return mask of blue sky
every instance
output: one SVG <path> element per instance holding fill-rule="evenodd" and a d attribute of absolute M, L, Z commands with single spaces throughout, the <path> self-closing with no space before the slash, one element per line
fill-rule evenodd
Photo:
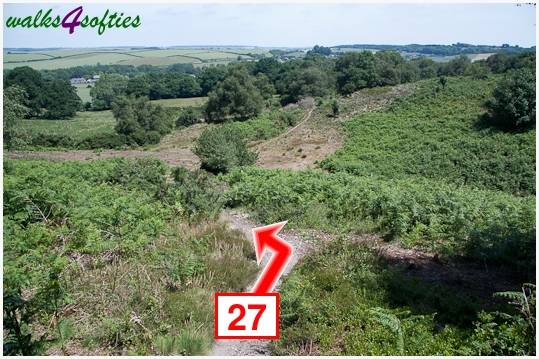
<path fill-rule="evenodd" d="M 157 5 L 133 4 L 84 4 L 84 14 L 102 16 L 106 8 L 130 15 L 141 15 L 142 23 L 138 29 L 109 29 L 99 37 L 94 29 L 77 27 L 74 34 L 69 35 L 67 29 L 6 29 L 5 22 L 9 16 L 24 16 L 33 15 L 40 9 L 53 8 L 53 13 L 62 16 L 80 4 L 75 5 L 63 4 L 4 4 L 4 43 L 4 47 L 75 47 L 120 46 L 228 45 L 308 47 L 318 44 L 327 46 L 352 43 L 393 44 L 425 43 L 448 44 L 458 42 L 499 45 L 505 43 L 527 46 L 535 45 L 535 6 L 508 4 L 277 4 L 164 4 Z"/>

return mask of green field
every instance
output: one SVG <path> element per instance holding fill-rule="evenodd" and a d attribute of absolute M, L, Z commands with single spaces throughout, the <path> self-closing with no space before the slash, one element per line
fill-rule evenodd
<path fill-rule="evenodd" d="M 242 59 L 250 59 L 252 54 L 271 56 L 267 50 L 259 48 L 183 48 L 147 49 L 112 48 L 89 48 L 87 49 L 64 49 L 48 51 L 4 51 L 4 69 L 10 69 L 20 66 L 30 66 L 36 69 L 50 69 L 65 68 L 84 65 L 107 64 L 144 65 L 164 66 L 179 63 L 191 63 L 197 66 L 202 66 L 209 64 L 226 63 L 232 61 L 236 61 L 239 55 Z"/>
<path fill-rule="evenodd" d="M 114 129 L 115 121 L 111 111 L 99 111 L 97 112 L 78 112 L 73 120 L 34 120 L 32 119 L 20 121 L 20 127 L 29 138 L 35 138 L 41 135 L 50 136 L 64 136 L 71 139 L 75 144 L 85 139 L 94 137 L 97 135 L 110 134 L 115 133 Z"/>
<path fill-rule="evenodd" d="M 77 95 L 82 99 L 83 103 L 92 101 L 90 94 L 91 87 L 90 89 L 87 84 L 77 84 L 73 86 L 76 88 Z"/>
<path fill-rule="evenodd" d="M 191 106 L 197 107 L 203 105 L 207 101 L 207 97 L 194 97 L 190 98 L 184 98 L 168 99 L 152 100 L 151 103 L 161 105 L 164 107 L 177 108 L 181 108 Z"/>

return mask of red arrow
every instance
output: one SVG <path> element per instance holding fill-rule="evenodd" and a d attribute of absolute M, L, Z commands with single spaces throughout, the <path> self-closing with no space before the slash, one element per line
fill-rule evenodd
<path fill-rule="evenodd" d="M 282 239 L 277 236 L 277 233 L 283 228 L 287 221 L 256 228 L 252 230 L 257 262 L 260 264 L 264 251 L 267 249 L 273 252 L 273 255 L 256 282 L 252 290 L 253 293 L 269 293 L 273 291 L 278 280 L 281 276 L 292 256 L 293 247 Z"/>

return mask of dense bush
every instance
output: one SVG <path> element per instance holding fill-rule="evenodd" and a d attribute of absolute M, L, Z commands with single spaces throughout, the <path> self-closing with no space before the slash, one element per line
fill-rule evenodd
<path fill-rule="evenodd" d="M 237 119 L 244 120 L 250 117 L 256 116 L 262 110 L 263 104 L 263 98 L 255 84 L 255 78 L 251 75 L 243 67 L 230 69 L 225 79 L 219 82 L 214 90 L 208 94 L 208 100 L 205 110 L 206 119 L 210 122 L 222 122 L 228 119 Z"/>
<path fill-rule="evenodd" d="M 487 102 L 487 107 L 491 116 L 491 120 L 497 125 L 511 129 L 528 128 L 535 126 L 536 118 L 536 80 L 534 70 L 525 69 L 516 70 L 509 72 L 497 85 L 492 94 L 493 98 Z"/>
<path fill-rule="evenodd" d="M 190 221 L 193 222 L 204 220 L 211 220 L 217 217 L 224 204 L 224 197 L 216 181 L 206 172 L 202 170 L 191 172 L 181 167 L 173 169 L 173 177 L 176 184 L 169 190 L 169 195 L 177 196 L 181 204 L 181 209 Z"/>
<path fill-rule="evenodd" d="M 118 149 L 123 147 L 127 144 L 127 139 L 125 135 L 114 133 L 104 133 L 102 134 L 97 134 L 91 137 L 89 137 L 79 142 L 77 145 L 78 148 L 87 149 L 104 149 L 102 148 L 111 149 Z"/>
<path fill-rule="evenodd" d="M 117 122 L 115 127 L 117 134 L 125 136 L 128 143 L 134 143 L 139 145 L 159 143 L 161 137 L 171 131 L 174 125 L 173 120 L 169 112 L 161 106 L 157 105 L 152 105 L 145 96 L 137 98 L 120 96 L 114 100 L 112 111 Z"/>
<path fill-rule="evenodd" d="M 238 130 L 228 126 L 216 127 L 204 130 L 197 141 L 194 151 L 196 155 L 200 158 L 202 168 L 214 173 L 227 172 L 231 169 L 238 166 L 243 166 L 252 164 L 256 161 L 257 155 L 249 150 L 241 134 Z"/>
<path fill-rule="evenodd" d="M 128 82 L 128 78 L 122 75 L 113 73 L 111 74 L 103 74 L 90 91 L 90 94 L 92 98 L 92 108 L 95 110 L 101 110 L 110 109 L 117 97 L 125 95 Z"/>
<path fill-rule="evenodd" d="M 27 98 L 27 94 L 23 88 L 17 85 L 13 85 L 5 89 L 3 96 L 3 136 L 4 144 L 7 148 L 9 150 L 21 144 L 22 138 L 22 130 L 17 126 L 24 118 L 27 114 L 29 110 L 25 105 Z"/>
<path fill-rule="evenodd" d="M 176 120 L 176 127 L 187 127 L 199 122 L 202 117 L 202 113 L 193 107 L 189 107 L 182 109 L 182 110 Z"/>
<path fill-rule="evenodd" d="M 309 228 L 319 228 L 331 231 L 348 232 L 353 231 L 382 233 L 398 239 L 406 246 L 419 246 L 450 255 L 462 255 L 489 261 L 502 261 L 530 272 L 535 266 L 535 196 L 517 197 L 501 192 L 480 190 L 443 184 L 443 182 L 416 179 L 388 180 L 367 176 L 356 176 L 343 173 L 331 174 L 316 172 L 298 172 L 248 168 L 233 170 L 226 178 L 231 187 L 227 194 L 229 206 L 244 206 L 258 214 L 262 222 L 267 223 L 288 220 L 291 224 Z"/>

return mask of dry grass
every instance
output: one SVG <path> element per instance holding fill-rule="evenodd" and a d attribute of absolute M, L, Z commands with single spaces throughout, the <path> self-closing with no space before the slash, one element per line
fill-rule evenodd
<path fill-rule="evenodd" d="M 216 291 L 243 291 L 256 273 L 255 256 L 250 244 L 239 231 L 228 230 L 223 223 L 204 223 L 192 227 L 182 222 L 170 225 L 165 234 L 147 248 L 143 249 L 138 257 L 126 258 L 116 257 L 107 262 L 99 258 L 86 258 L 84 266 L 74 258 L 71 269 L 65 274 L 73 302 L 65 307 L 62 316 L 72 321 L 75 333 L 65 346 L 66 354 L 88 355 L 97 353 L 110 354 L 173 354 L 202 355 L 211 347 L 213 322 L 212 294 Z M 59 353 L 57 349 L 52 349 L 48 354 Z"/>

